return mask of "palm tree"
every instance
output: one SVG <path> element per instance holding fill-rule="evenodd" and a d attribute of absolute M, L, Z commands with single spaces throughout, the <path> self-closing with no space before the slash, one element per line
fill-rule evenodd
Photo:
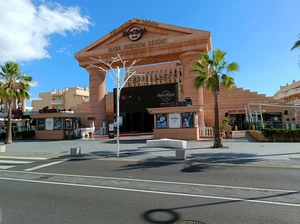
<path fill-rule="evenodd" d="M 229 76 L 222 71 L 230 72 L 239 71 L 239 65 L 235 62 L 228 63 L 225 59 L 226 52 L 219 49 L 217 49 L 212 52 L 212 57 L 211 59 L 208 53 L 200 53 L 200 59 L 194 62 L 193 63 L 193 68 L 192 72 L 195 72 L 197 76 L 194 80 L 194 87 L 198 90 L 204 86 L 210 91 L 212 91 L 214 98 L 215 125 L 214 132 L 214 143 L 213 148 L 218 148 L 223 147 L 222 140 L 220 134 L 219 108 L 218 103 L 218 97 L 220 90 L 220 85 L 223 85 L 227 90 L 234 86 L 234 78 Z"/>
<path fill-rule="evenodd" d="M 7 61 L 9 62 L 5 62 L 3 66 L 0 66 L 1 70 L 0 71 L 0 76 L 2 79 L 2 83 L 0 86 L 0 96 L 3 101 L 7 104 L 8 108 L 8 120 L 7 135 L 5 140 L 5 144 L 11 144 L 12 142 L 11 120 L 12 116 L 12 103 L 24 99 L 29 99 L 30 97 L 28 91 L 30 87 L 30 82 L 32 81 L 32 77 L 20 73 L 20 65 L 12 61 Z"/>
<path fill-rule="evenodd" d="M 293 50 L 297 48 L 299 48 L 300 50 L 300 39 L 296 41 L 292 47 L 291 50 Z"/>

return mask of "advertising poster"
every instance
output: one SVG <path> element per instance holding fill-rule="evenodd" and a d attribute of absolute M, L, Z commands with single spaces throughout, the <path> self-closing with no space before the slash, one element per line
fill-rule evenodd
<path fill-rule="evenodd" d="M 49 130 L 53 130 L 53 118 L 46 118 L 46 128 L 44 129 Z"/>
<path fill-rule="evenodd" d="M 185 113 L 182 113 L 182 127 L 185 128 L 192 128 L 194 127 L 194 123 L 193 112 L 189 112 Z"/>
<path fill-rule="evenodd" d="M 167 118 L 166 114 L 157 114 L 156 117 L 156 128 L 166 128 L 167 126 L 167 122 L 166 118 Z"/>
<path fill-rule="evenodd" d="M 173 113 L 169 114 L 169 127 L 172 128 L 180 128 L 181 121 L 180 117 L 180 113 Z"/>
<path fill-rule="evenodd" d="M 55 118 L 54 121 L 54 130 L 61 130 L 62 128 L 62 119 L 60 118 Z"/>
<path fill-rule="evenodd" d="M 44 130 L 45 128 L 45 122 L 44 118 L 38 118 L 38 130 Z"/>

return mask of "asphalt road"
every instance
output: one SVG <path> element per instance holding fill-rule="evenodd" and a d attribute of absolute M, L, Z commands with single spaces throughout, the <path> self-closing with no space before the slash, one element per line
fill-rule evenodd
<path fill-rule="evenodd" d="M 38 160 L 32 163 L 21 163 L 4 170 L 0 170 L 0 192 L 1 224 L 66 223 L 105 223 L 174 223 L 180 220 L 198 220 L 207 224 L 214 223 L 281 223 L 299 223 L 300 217 L 300 177 L 298 168 L 245 167 L 237 165 L 225 166 L 196 163 L 157 162 L 117 161 L 86 159 L 53 159 L 51 160 Z"/>

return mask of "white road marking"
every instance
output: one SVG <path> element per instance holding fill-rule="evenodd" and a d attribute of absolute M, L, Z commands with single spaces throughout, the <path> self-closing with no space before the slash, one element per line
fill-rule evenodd
<path fill-rule="evenodd" d="M 15 166 L 7 165 L 0 165 L 0 169 L 9 169 Z"/>
<path fill-rule="evenodd" d="M 190 183 L 180 182 L 164 181 L 156 180 L 136 179 L 128 178 L 108 177 L 94 176 L 84 175 L 68 174 L 52 173 L 34 172 L 18 171 L 10 170 L 8 171 L 6 170 L 2 172 L 23 173 L 27 173 L 43 175 L 48 175 L 61 176 L 72 177 L 87 178 L 100 179 L 115 180 L 119 180 L 137 182 L 158 183 L 166 184 L 179 185 L 196 186 L 211 187 L 218 188 L 237 189 L 248 190 L 263 191 L 276 192 L 293 193 L 297 193 L 300 191 L 290 190 L 279 189 L 263 188 L 242 187 L 236 186 L 217 185 L 207 184 Z M 64 159 L 67 160 L 69 159 Z M 55 164 L 50 164 L 53 165 Z"/>
<path fill-rule="evenodd" d="M 46 160 L 50 158 L 42 157 L 26 157 L 10 156 L 0 156 L 0 159 L 11 159 L 26 160 Z"/>
<path fill-rule="evenodd" d="M 33 161 L 25 161 L 11 160 L 0 160 L 0 164 L 27 164 L 35 162 Z"/>
<path fill-rule="evenodd" d="M 215 196 L 201 195 L 191 194 L 177 193 L 169 192 L 165 192 L 149 190 L 142 190 L 127 188 L 110 187 L 104 186 L 99 186 L 83 184 L 64 183 L 45 181 L 30 180 L 20 179 L 10 178 L 0 177 L 0 179 L 5 180 L 18 181 L 22 182 L 39 183 L 43 184 L 62 185 L 67 186 L 84 187 L 93 188 L 104 189 L 115 190 L 126 191 L 144 193 L 158 194 L 165 195 L 181 196 L 188 197 L 200 198 L 217 199 L 221 200 L 238 201 L 247 202 L 258 203 L 267 204 L 278 205 L 296 207 L 300 207 L 300 204 L 277 202 L 267 201 L 255 200 L 240 198 L 223 197 Z"/>
<path fill-rule="evenodd" d="M 61 160 L 49 163 L 34 167 L 26 169 L 23 170 L 25 171 L 31 171 L 47 167 L 61 163 L 65 162 L 71 159 L 63 159 L 65 160 Z"/>

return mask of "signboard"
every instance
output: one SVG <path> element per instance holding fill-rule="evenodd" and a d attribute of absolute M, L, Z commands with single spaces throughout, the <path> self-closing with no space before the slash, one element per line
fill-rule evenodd
<path fill-rule="evenodd" d="M 46 120 L 45 124 L 46 123 L 45 129 L 48 130 L 53 130 L 53 126 L 54 122 L 53 123 L 53 118 L 48 118 L 44 119 Z"/>
<path fill-rule="evenodd" d="M 113 124 L 109 124 L 109 131 L 111 132 L 112 131 L 113 133 L 114 129 L 114 125 Z"/>
<path fill-rule="evenodd" d="M 170 113 L 169 116 L 169 127 L 172 128 L 180 128 L 181 121 L 180 117 L 180 113 Z"/>
<path fill-rule="evenodd" d="M 228 110 L 228 113 L 245 113 L 246 112 L 245 109 L 231 109 L 233 110 Z"/>
<path fill-rule="evenodd" d="M 122 88 L 120 95 L 120 101 L 119 99 L 120 107 L 120 113 L 127 112 L 147 112 L 147 108 L 156 108 L 161 107 L 162 103 L 174 102 L 178 102 L 178 85 L 174 83 L 167 84 L 153 85 L 146 86 L 130 87 L 126 87 Z M 116 98 L 117 93 L 117 89 L 115 87 L 114 92 L 114 104 L 115 112 L 116 114 L 117 103 Z"/>

